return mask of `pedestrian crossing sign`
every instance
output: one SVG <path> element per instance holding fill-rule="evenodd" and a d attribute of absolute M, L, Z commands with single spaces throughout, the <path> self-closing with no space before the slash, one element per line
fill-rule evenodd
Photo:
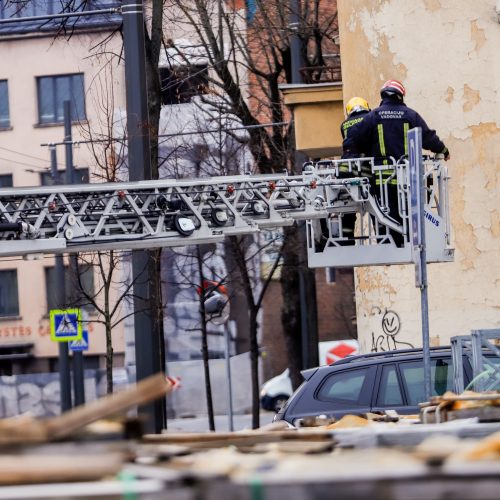
<path fill-rule="evenodd" d="M 80 340 L 82 337 L 82 318 L 80 309 L 67 309 L 65 310 L 50 310 L 50 324 L 51 340 L 58 342 L 66 342 L 74 340 Z"/>
<path fill-rule="evenodd" d="M 78 340 L 74 340 L 70 341 L 68 345 L 70 350 L 74 352 L 80 352 L 87 351 L 89 348 L 89 343 L 88 332 L 87 330 L 83 330 L 82 334 L 82 338 Z"/>

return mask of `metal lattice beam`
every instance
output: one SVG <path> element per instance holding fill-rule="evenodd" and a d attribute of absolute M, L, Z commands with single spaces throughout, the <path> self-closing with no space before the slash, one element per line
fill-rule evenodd
<path fill-rule="evenodd" d="M 302 175 L 292 176 L 284 174 L 230 176 L 183 180 L 168 180 L 5 189 L 0 190 L 0 256 L 89 251 L 113 249 L 132 249 L 167 246 L 171 247 L 222 241 L 225 236 L 254 233 L 263 228 L 291 225 L 296 220 L 307 220 L 308 259 L 310 267 L 336 267 L 413 263 L 411 236 L 408 161 L 394 162 L 388 165 L 375 165 L 373 158 L 352 160 L 338 160 L 305 163 Z M 425 206 L 428 262 L 444 262 L 453 260 L 453 250 L 450 246 L 450 228 L 447 189 L 448 171 L 438 161 L 426 160 L 425 178 L 429 198 Z M 399 203 L 399 218 L 390 218 L 386 184 L 391 177 L 397 180 Z M 348 237 L 343 232 L 343 217 L 353 213 L 357 219 L 357 235 Z M 360 175 L 368 168 L 379 182 L 371 186 L 368 178 Z M 403 238 L 403 246 L 396 246 L 390 233 L 399 233 Z M 392 169 L 393 175 L 382 182 L 382 173 Z"/>
<path fill-rule="evenodd" d="M 323 192 L 337 185 L 341 189 L 341 183 L 334 177 L 311 173 L 301 176 L 276 175 L 219 177 L 181 181 L 171 180 L 26 188 L 0 189 L 0 255 L 16 255 L 43 252 L 73 252 L 104 249 L 125 249 L 164 246 L 175 246 L 221 240 L 227 235 L 253 233 L 261 228 L 292 224 L 294 219 L 308 219 L 326 216 Z"/>

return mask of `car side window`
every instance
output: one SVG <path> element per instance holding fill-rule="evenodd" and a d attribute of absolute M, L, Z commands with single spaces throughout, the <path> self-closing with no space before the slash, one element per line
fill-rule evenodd
<path fill-rule="evenodd" d="M 368 372 L 368 368 L 361 368 L 363 369 L 350 370 L 345 372 L 335 373 L 326 378 L 326 379 L 321 386 L 317 398 L 322 401 L 339 401 L 353 404 L 357 404 L 360 399 L 363 386 Z"/>
<path fill-rule="evenodd" d="M 406 384 L 408 395 L 408 405 L 415 406 L 425 401 L 424 379 L 423 366 L 423 361 L 415 361 L 411 362 L 402 362 L 399 364 L 402 376 Z M 453 368 L 451 358 L 431 359 L 431 396 L 441 395 L 448 390 L 453 390 Z"/>
<path fill-rule="evenodd" d="M 377 406 L 385 406 L 404 405 L 403 397 L 399 383 L 395 365 L 384 365 L 382 368 L 379 390 L 377 398 Z"/>

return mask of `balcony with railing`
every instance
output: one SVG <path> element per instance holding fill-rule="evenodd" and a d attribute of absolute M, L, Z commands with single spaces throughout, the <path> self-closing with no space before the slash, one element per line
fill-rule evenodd
<path fill-rule="evenodd" d="M 300 72 L 302 77 L 303 83 L 307 84 L 328 83 L 339 82 L 342 80 L 340 55 L 333 55 L 327 64 L 319 66 L 309 66 L 300 68 Z"/>

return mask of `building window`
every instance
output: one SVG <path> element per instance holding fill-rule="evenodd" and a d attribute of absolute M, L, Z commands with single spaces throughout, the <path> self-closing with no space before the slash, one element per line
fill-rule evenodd
<path fill-rule="evenodd" d="M 207 65 L 191 65 L 187 66 L 180 66 L 169 68 L 160 68 L 161 87 L 162 97 L 162 105 L 168 105 L 186 103 L 191 102 L 192 97 L 208 93 L 208 69 Z"/>
<path fill-rule="evenodd" d="M 12 174 L 2 174 L 4 175 L 0 175 L 0 187 L 12 187 L 13 185 L 13 178 Z"/>
<path fill-rule="evenodd" d="M 19 316 L 18 286 L 17 275 L 17 270 L 0 270 L 0 317 L 4 317 Z"/>
<path fill-rule="evenodd" d="M 38 15 L 54 14 L 54 0 L 7 0 L 1 2 L 1 18 L 20 18 Z"/>
<path fill-rule="evenodd" d="M 88 11 L 115 7 L 121 3 L 116 0 L 88 0 L 80 2 L 71 2 L 59 0 L 0 0 L 0 18 L 21 18 L 25 17 L 55 14 L 68 11 L 69 12 Z"/>
<path fill-rule="evenodd" d="M 0 128 L 10 128 L 9 98 L 8 97 L 8 85 L 7 80 L 0 80 Z"/>
<path fill-rule="evenodd" d="M 57 299 L 58 293 L 58 286 L 56 279 L 55 267 L 45 267 L 45 276 L 47 303 L 47 311 L 54 309 L 60 309 L 68 306 L 73 307 L 80 307 L 86 310 L 94 310 L 85 298 L 83 292 L 79 289 L 78 278 L 73 276 L 73 273 L 69 272 L 68 266 L 64 266 L 65 290 L 65 297 L 64 304 L 60 304 Z M 79 264 L 78 268 L 80 273 L 80 280 L 83 289 L 89 296 L 94 296 L 94 275 L 92 266 Z"/>
<path fill-rule="evenodd" d="M 89 183 L 89 170 L 86 168 L 74 169 L 74 184 L 85 184 Z M 40 180 L 42 186 L 51 186 L 55 184 L 53 178 L 52 173 L 47 171 L 40 173 Z M 61 185 L 66 183 L 66 170 L 58 170 L 59 182 Z"/>
<path fill-rule="evenodd" d="M 64 119 L 64 101 L 69 100 L 71 103 L 71 121 L 86 120 L 83 74 L 72 74 L 70 75 L 46 76 L 37 78 L 39 120 L 39 124 L 58 123 L 63 123 Z"/>

